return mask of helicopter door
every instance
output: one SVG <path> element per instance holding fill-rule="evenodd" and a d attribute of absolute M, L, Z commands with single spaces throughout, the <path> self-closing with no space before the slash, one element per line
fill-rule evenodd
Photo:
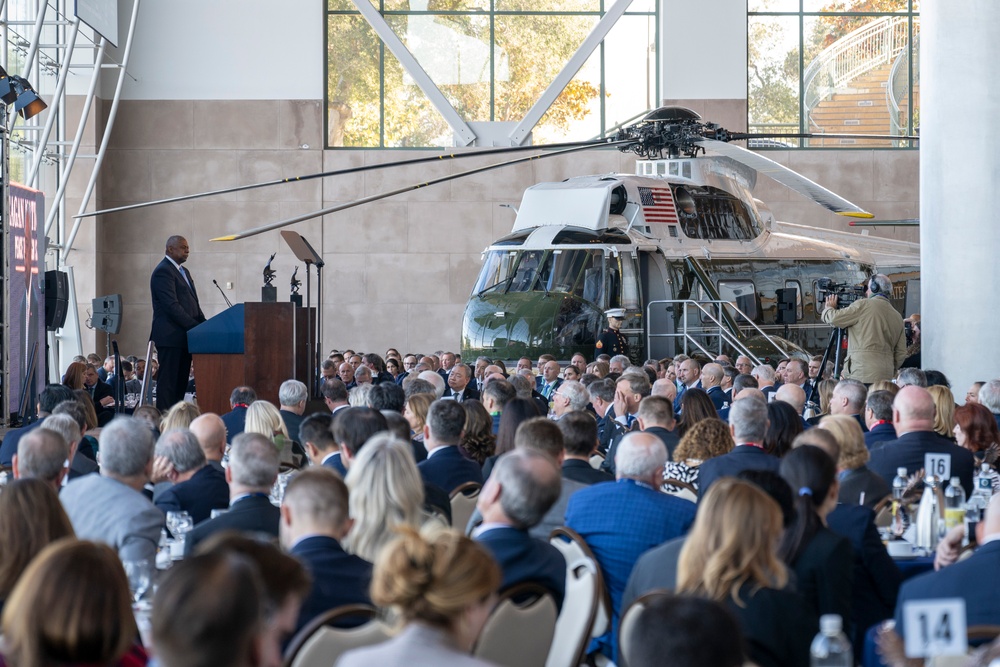
<path fill-rule="evenodd" d="M 623 253 L 619 256 L 621 272 L 621 295 L 618 307 L 624 308 L 626 317 L 621 330 L 628 342 L 631 358 L 634 364 L 641 362 L 644 349 L 644 335 L 642 305 L 642 292 L 639 280 L 639 273 L 638 258 L 634 250 L 630 253 Z"/>
<path fill-rule="evenodd" d="M 642 357 L 658 359 L 674 355 L 676 341 L 672 338 L 663 336 L 663 334 L 673 334 L 676 328 L 672 311 L 667 309 L 667 304 L 658 304 L 644 310 L 646 317 L 645 325 L 647 335 L 653 334 L 653 338 L 648 338 L 649 345 Z M 644 304 L 658 301 L 662 301 L 672 298 L 667 279 L 667 272 L 663 255 L 657 252 L 641 252 L 640 257 L 641 283 L 646 289 Z"/>

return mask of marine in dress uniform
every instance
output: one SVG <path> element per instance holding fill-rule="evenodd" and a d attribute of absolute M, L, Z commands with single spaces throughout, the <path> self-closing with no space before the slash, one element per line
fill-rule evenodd
<path fill-rule="evenodd" d="M 602 331 L 596 343 L 595 348 L 594 358 L 602 354 L 628 356 L 628 344 L 624 336 L 619 332 L 625 316 L 625 310 L 620 308 L 605 310 L 609 326 Z"/>

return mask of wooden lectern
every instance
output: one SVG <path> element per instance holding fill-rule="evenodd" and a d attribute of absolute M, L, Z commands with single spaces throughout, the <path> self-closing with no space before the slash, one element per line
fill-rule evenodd
<path fill-rule="evenodd" d="M 292 303 L 247 303 L 235 305 L 203 323 L 188 332 L 189 346 L 194 362 L 198 404 L 202 413 L 211 412 L 221 415 L 230 411 L 229 398 L 234 387 L 245 385 L 254 388 L 259 399 L 267 400 L 278 406 L 278 391 L 281 383 L 289 379 L 297 379 L 309 386 L 312 360 L 308 344 L 309 327 L 315 324 L 315 309 L 297 307 Z"/>

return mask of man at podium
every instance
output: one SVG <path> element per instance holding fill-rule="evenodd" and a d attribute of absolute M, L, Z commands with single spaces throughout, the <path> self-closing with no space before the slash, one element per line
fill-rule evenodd
<path fill-rule="evenodd" d="M 156 345 L 159 364 L 156 407 L 164 412 L 176 403 L 184 399 L 192 360 L 188 348 L 187 331 L 205 320 L 191 275 L 182 265 L 189 257 L 189 246 L 186 238 L 175 235 L 167 239 L 164 258 L 153 271 L 150 282 L 153 312 L 153 317 L 150 338 Z"/>

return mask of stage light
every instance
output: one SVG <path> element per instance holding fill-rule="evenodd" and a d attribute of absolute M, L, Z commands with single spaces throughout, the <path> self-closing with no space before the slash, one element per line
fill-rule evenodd
<path fill-rule="evenodd" d="M 13 90 L 17 95 L 14 105 L 15 112 L 19 113 L 23 119 L 27 120 L 40 113 L 47 108 L 47 104 L 41 99 L 27 80 L 18 76 L 10 76 L 11 85 Z M 0 98 L 6 101 L 7 95 Z M 0 85 L 0 93 L 2 93 L 2 85 Z"/>

